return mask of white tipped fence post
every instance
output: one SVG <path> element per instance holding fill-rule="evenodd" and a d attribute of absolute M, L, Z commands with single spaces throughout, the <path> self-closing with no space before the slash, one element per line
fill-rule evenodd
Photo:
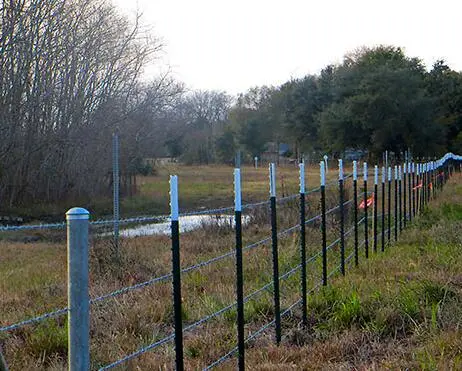
<path fill-rule="evenodd" d="M 172 254 L 172 273 L 174 321 L 175 345 L 175 359 L 176 369 L 181 371 L 184 369 L 183 358 L 183 341 L 182 306 L 181 283 L 180 245 L 179 234 L 179 214 L 178 191 L 178 178 L 175 174 L 170 177 L 170 196 L 171 218 L 171 232 Z"/>
<path fill-rule="evenodd" d="M 320 175 L 321 197 L 321 221 L 322 243 L 322 276 L 323 286 L 327 286 L 327 247 L 326 224 L 326 213 L 325 190 L 325 186 L 326 182 L 325 175 L 325 162 L 321 160 L 320 165 Z"/>
<path fill-rule="evenodd" d="M 235 254 L 236 258 L 236 286 L 237 308 L 237 322 L 238 344 L 238 370 L 245 370 L 245 335 L 244 324 L 245 320 L 244 315 L 243 277 L 242 237 L 242 219 L 241 180 L 241 176 L 240 169 L 236 168 L 234 171 L 234 183 L 235 205 L 235 226 L 236 248 Z"/>
<path fill-rule="evenodd" d="M 391 240 L 391 214 L 392 216 L 391 209 L 391 203 L 392 177 L 392 169 L 390 165 L 388 168 L 388 214 L 387 218 L 388 226 L 388 230 L 387 234 L 388 244 L 390 244 Z"/>
<path fill-rule="evenodd" d="M 358 238 L 358 203 L 357 180 L 357 161 L 353 161 L 353 191 L 354 213 L 354 253 L 355 263 L 356 267 L 359 263 Z"/>
<path fill-rule="evenodd" d="M 328 157 L 329 156 L 325 155 L 323 157 L 325 164 L 325 172 L 327 175 L 328 171 Z"/>
<path fill-rule="evenodd" d="M 305 165 L 303 161 L 299 163 L 299 167 L 300 199 L 300 245 L 301 273 L 300 277 L 301 281 L 301 286 L 302 314 L 302 322 L 305 327 L 308 323 L 307 316 L 307 282 L 306 259 L 306 229 L 305 222 L 306 224 L 305 205 Z"/>
<path fill-rule="evenodd" d="M 374 187 L 373 208 L 373 248 L 374 252 L 377 252 L 377 234 L 378 230 L 377 227 L 378 207 L 377 203 L 378 199 L 378 182 L 379 174 L 378 167 L 376 164 L 374 167 Z"/>
<path fill-rule="evenodd" d="M 339 174 L 339 198 L 340 220 L 340 250 L 341 254 L 340 269 L 342 275 L 345 275 L 345 244 L 344 221 L 345 217 L 344 212 L 344 179 L 343 164 L 343 160 L 339 158 L 338 162 Z"/>
<path fill-rule="evenodd" d="M 254 157 L 255 169 L 258 169 L 258 157 L 256 156 Z"/>
<path fill-rule="evenodd" d="M 367 162 L 364 162 L 363 166 L 363 170 L 364 192 L 364 216 L 365 220 L 364 224 L 364 228 L 365 246 L 364 244 L 365 252 L 365 257 L 368 258 L 369 256 L 369 241 L 368 220 L 368 208 L 367 204 L 368 196 L 367 186 L 368 176 L 368 169 Z"/>
<path fill-rule="evenodd" d="M 279 345 L 281 341 L 281 319 L 280 308 L 279 275 L 278 243 L 277 222 L 276 199 L 276 167 L 274 163 L 271 163 L 269 167 L 270 177 L 270 199 L 271 221 L 272 248 L 273 268 L 273 294 L 274 300 L 275 322 L 275 332 L 277 345 Z"/>
<path fill-rule="evenodd" d="M 67 227 L 68 278 L 68 305 L 69 309 L 68 320 L 68 347 L 69 371 L 76 371 L 89 370 L 90 366 L 89 345 L 89 277 L 88 246 L 89 212 L 85 209 L 76 207 L 71 209 L 66 213 Z"/>
<path fill-rule="evenodd" d="M 382 194 L 381 201 L 381 213 L 382 211 L 381 218 L 381 227 L 382 231 L 381 236 L 381 251 L 384 252 L 385 246 L 385 213 L 386 215 L 385 206 L 385 193 L 386 173 L 386 168 L 383 166 L 381 170 L 382 174 L 382 187 L 381 196 Z"/>

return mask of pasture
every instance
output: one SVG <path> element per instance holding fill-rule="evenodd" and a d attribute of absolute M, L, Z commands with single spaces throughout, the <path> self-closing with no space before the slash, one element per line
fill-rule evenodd
<path fill-rule="evenodd" d="M 335 181 L 326 187 L 328 213 L 327 236 L 330 246 L 327 256 L 330 286 L 319 291 L 310 291 L 309 300 L 310 327 L 300 330 L 300 308 L 286 311 L 300 296 L 300 272 L 295 268 L 300 261 L 298 233 L 292 233 L 292 227 L 298 223 L 299 213 L 297 197 L 278 201 L 279 261 L 281 292 L 281 308 L 286 312 L 282 322 L 284 335 L 281 349 L 272 347 L 274 334 L 271 327 L 258 338 L 249 342 L 247 365 L 255 369 L 269 369 L 290 366 L 298 359 L 312 346 L 318 353 L 319 367 L 329 361 L 321 349 L 329 339 L 339 340 L 335 368 L 348 356 L 352 367 L 368 360 L 352 357 L 340 349 L 350 338 L 353 343 L 365 328 L 375 341 L 383 335 L 390 342 L 421 329 L 420 321 L 438 328 L 438 309 L 428 310 L 439 303 L 418 300 L 409 304 L 423 316 L 413 316 L 404 333 L 400 333 L 401 320 L 408 322 L 406 311 L 394 322 L 378 322 L 382 313 L 375 313 L 377 301 L 370 299 L 380 288 L 386 278 L 387 291 L 383 293 L 391 313 L 396 309 L 393 303 L 400 302 L 401 289 L 390 287 L 394 283 L 392 276 L 401 277 L 423 267 L 415 262 L 416 247 L 430 243 L 441 235 L 450 235 L 442 230 L 447 227 L 454 231 L 458 209 L 452 209 L 451 223 L 446 223 L 447 206 L 462 198 L 460 175 L 456 174 L 442 194 L 411 228 L 402 242 L 387 246 L 385 253 L 371 253 L 370 261 L 365 261 L 364 250 L 360 250 L 360 267 L 354 268 L 351 234 L 351 207 L 345 207 L 347 232 L 351 236 L 346 239 L 347 278 L 338 278 L 339 248 L 335 241 L 339 234 L 338 189 Z M 27 232 L 39 239 L 30 244 L 12 236 L 15 232 L 3 234 L 0 244 L 1 326 L 66 306 L 67 277 L 65 232 L 61 231 Z M 226 353 L 236 345 L 235 277 L 234 255 L 182 273 L 182 313 L 185 330 L 184 348 L 186 369 L 202 369 Z M 98 369 L 173 333 L 172 290 L 170 281 L 162 281 L 99 301 L 91 307 L 91 369 Z M 120 240 L 120 259 L 114 259 L 112 239 L 100 237 L 100 229 L 92 227 L 90 242 L 90 296 L 94 298 L 124 287 L 148 281 L 171 272 L 171 245 L 169 236 L 148 236 Z M 264 241 L 270 234 L 270 220 L 267 204 L 246 211 L 251 221 L 243 227 L 244 251 L 244 284 L 246 333 L 252 334 L 274 318 L 270 243 Z M 3 352 L 11 369 L 46 370 L 63 370 L 67 368 L 67 324 L 65 315 L 0 334 Z M 180 181 L 180 205 L 207 207 L 231 205 L 233 189 L 225 167 L 195 168 L 180 167 L 161 171 L 178 173 Z M 181 234 L 181 267 L 188 267 L 233 251 L 235 240 L 232 226 L 204 225 L 197 230 Z M 120 369 L 173 369 L 174 351 L 173 344 L 168 342 L 123 364 Z M 313 257 L 307 266 L 309 288 L 317 286 L 321 278 L 321 234 L 319 221 L 315 220 L 307 226 L 307 258 Z M 243 193 L 245 202 L 264 201 L 268 196 L 268 169 L 243 168 Z M 138 179 L 142 196 L 160 199 L 168 185 L 160 171 L 157 176 Z M 298 192 L 298 173 L 296 168 L 278 169 L 278 196 L 284 183 L 287 190 L 286 196 Z M 319 191 L 307 194 L 307 219 L 319 214 Z M 312 167 L 307 174 L 308 190 L 318 186 L 319 173 Z M 449 241 L 445 251 L 448 261 L 459 258 Z M 351 200 L 351 177 L 345 180 L 345 202 Z M 220 365 L 220 369 L 234 369 L 235 361 L 228 361 Z M 428 240 L 419 240 L 423 229 L 429 230 Z M 436 220 L 439 224 L 437 233 L 427 225 Z M 221 202 L 214 204 L 211 196 L 216 193 Z M 330 180 L 336 180 L 336 171 L 330 171 Z M 332 308 L 337 317 L 330 316 Z M 403 295 L 410 295 L 407 287 Z M 361 225 L 358 233 L 364 233 Z"/>

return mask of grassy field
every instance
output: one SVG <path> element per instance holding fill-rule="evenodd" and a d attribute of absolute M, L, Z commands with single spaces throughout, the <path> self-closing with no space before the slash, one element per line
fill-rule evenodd
<path fill-rule="evenodd" d="M 373 347 L 388 343 L 393 349 L 407 339 L 417 345 L 417 329 L 426 330 L 432 326 L 433 336 L 446 330 L 445 317 L 441 317 L 449 302 L 420 301 L 420 280 L 407 289 L 406 282 L 413 284 L 418 272 L 424 272 L 426 279 L 432 281 L 433 270 L 442 269 L 444 274 L 456 274 L 459 256 L 456 247 L 459 210 L 446 206 L 462 200 L 462 187 L 456 184 L 457 178 L 449 185 L 445 192 L 419 222 L 408 231 L 400 244 L 373 258 L 366 265 L 361 252 L 361 267 L 349 269 L 347 279 L 334 281 L 335 289 L 329 289 L 310 297 L 310 328 L 298 330 L 299 308 L 284 319 L 284 344 L 279 348 L 271 347 L 273 332 L 269 331 L 248 349 L 248 363 L 255 369 L 346 367 L 360 365 L 368 350 L 358 348 L 356 356 L 353 345 L 360 337 L 365 345 L 369 338 Z M 14 242 L 10 237 L 0 240 L 0 317 L 2 326 L 66 305 L 66 251 L 64 234 L 40 234 L 41 241 L 33 243 Z M 96 369 L 159 339 L 173 331 L 173 324 L 170 282 L 153 285 L 93 306 L 91 316 L 91 349 L 92 369 Z M 90 259 L 91 277 L 90 293 L 93 297 L 170 272 L 170 238 L 163 236 L 142 237 L 123 240 L 121 261 L 117 264 L 113 258 L 111 241 L 92 234 Z M 67 341 L 65 316 L 0 335 L 0 342 L 11 370 L 66 370 Z M 234 259 L 230 257 L 209 266 L 183 274 L 183 312 L 185 326 L 232 303 L 235 299 L 234 276 Z M 185 335 L 186 369 L 200 369 L 235 347 L 235 312 L 230 310 Z M 233 250 L 234 234 L 230 227 L 205 226 L 199 230 L 181 235 L 182 267 L 187 266 Z M 271 249 L 268 244 L 244 252 L 245 296 L 271 281 Z M 246 330 L 249 334 L 273 319 L 272 292 L 270 288 L 246 303 Z M 172 344 L 168 344 L 126 363 L 121 369 L 172 369 L 174 356 Z M 244 228 L 244 243 L 252 243 L 270 235 L 268 210 L 263 207 L 250 213 L 252 222 Z M 243 169 L 244 192 L 258 200 L 267 198 L 267 169 Z M 299 263 L 298 239 L 295 233 L 280 239 L 280 273 L 284 274 Z M 281 282 L 282 307 L 286 308 L 299 298 L 299 272 Z M 278 205 L 279 230 L 296 225 L 298 217 L 297 203 L 293 201 Z M 409 318 L 400 312 L 395 323 L 386 314 L 395 312 L 402 295 L 418 308 Z M 308 227 L 308 256 L 320 251 L 319 223 Z M 332 212 L 328 219 L 329 242 L 338 237 L 338 215 Z M 310 285 L 319 281 L 321 274 L 320 259 L 308 266 Z M 297 169 L 287 169 L 287 194 L 297 191 Z M 308 200 L 308 215 L 319 214 L 319 193 L 313 193 Z M 146 179 L 144 192 L 163 193 L 168 184 L 152 186 L 155 181 Z M 339 252 L 336 246 L 328 253 L 329 271 L 339 263 Z M 442 250 L 447 264 L 441 267 L 435 263 L 424 266 L 425 259 L 436 260 Z M 317 168 L 307 176 L 310 189 L 318 184 Z M 330 207 L 337 202 L 337 190 L 333 187 L 327 191 Z M 329 358 L 327 345 L 337 343 L 338 358 Z M 196 179 L 200 185 L 200 175 L 187 167 L 189 180 Z M 209 169 L 210 173 L 218 172 L 217 183 L 224 182 L 225 172 Z M 458 300 L 459 290 L 451 286 L 450 300 Z M 222 365 L 226 369 L 234 369 L 234 361 Z M 189 182 L 179 182 L 186 193 Z M 202 200 L 207 192 L 202 189 L 197 200 Z M 347 246 L 347 256 L 352 250 L 351 240 Z M 232 190 L 225 205 L 232 202 Z M 350 354 L 344 349 L 350 340 Z M 412 303 L 414 290 L 419 299 Z M 384 313 L 379 311 L 382 300 L 384 304 Z M 440 251 L 433 248 L 437 240 Z M 316 350 L 309 358 L 310 349 Z M 196 193 L 190 189 L 191 198 Z M 400 347 L 409 350 L 410 345 Z M 401 357 L 398 351 L 396 361 Z"/>
<path fill-rule="evenodd" d="M 122 204 L 122 212 L 130 214 L 142 212 L 153 213 L 168 213 L 169 175 L 178 175 L 179 180 L 180 206 L 183 210 L 188 210 L 229 206 L 233 204 L 233 168 L 229 166 L 187 166 L 172 164 L 168 166 L 158 167 L 156 175 L 147 177 L 139 176 L 136 181 L 140 192 L 134 197 L 125 199 Z M 242 178 L 243 203 L 266 200 L 269 196 L 269 174 L 267 166 L 256 169 L 249 166 L 243 166 L 241 170 Z M 299 184 L 298 165 L 282 166 L 277 169 L 277 187 L 278 195 L 282 197 L 299 192 Z M 306 169 L 305 177 L 308 188 L 314 188 L 319 186 L 319 166 L 311 166 Z M 331 170 L 328 175 L 329 181 L 337 178 L 337 171 Z"/>
<path fill-rule="evenodd" d="M 145 214 L 154 215 L 169 213 L 169 175 L 179 175 L 180 208 L 184 211 L 196 210 L 228 206 L 233 204 L 233 167 L 224 165 L 198 166 L 189 166 L 177 164 L 156 167 L 156 176 L 137 176 L 137 193 L 131 197 L 127 196 L 122 197 L 120 211 L 122 216 L 129 216 Z M 63 219 L 65 211 L 77 204 L 90 210 L 93 216 L 98 218 L 112 214 L 112 197 L 101 197 L 95 200 L 68 201 L 57 204 L 37 204 L 26 208 L 11 210 L 12 215 L 21 215 L 33 221 L 58 221 Z M 269 196 L 269 184 L 268 165 L 257 169 L 250 166 L 242 166 L 243 202 L 252 202 L 266 200 Z M 298 165 L 286 165 L 277 168 L 277 191 L 279 196 L 284 196 L 298 192 L 299 182 Z M 306 177 L 307 187 L 312 188 L 319 186 L 319 166 L 311 166 L 306 168 Z M 336 179 L 337 171 L 333 170 L 328 173 L 328 180 Z"/>

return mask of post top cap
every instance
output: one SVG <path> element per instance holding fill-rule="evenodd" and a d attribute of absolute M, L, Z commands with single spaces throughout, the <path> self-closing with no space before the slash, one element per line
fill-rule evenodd
<path fill-rule="evenodd" d="M 89 219 L 89 215 L 90 215 L 89 211 L 84 208 L 79 207 L 75 207 L 70 209 L 66 212 L 66 217 L 68 220 L 79 219 Z"/>

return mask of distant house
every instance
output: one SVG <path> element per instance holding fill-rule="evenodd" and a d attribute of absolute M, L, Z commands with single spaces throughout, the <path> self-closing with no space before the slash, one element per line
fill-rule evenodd
<path fill-rule="evenodd" d="M 365 155 L 366 157 L 368 152 L 366 150 L 354 149 L 350 148 L 345 150 L 343 156 L 343 160 L 348 161 L 357 161 L 365 157 Z"/>
<path fill-rule="evenodd" d="M 260 154 L 260 159 L 261 163 L 272 163 L 270 162 L 281 164 L 288 164 L 293 162 L 294 160 L 288 157 L 291 151 L 289 144 L 285 143 L 280 143 L 278 144 L 274 142 L 268 142 L 266 146 L 266 150 Z"/>
<path fill-rule="evenodd" d="M 150 167 L 160 166 L 164 166 L 168 164 L 177 163 L 178 161 L 179 160 L 175 157 L 160 157 L 156 158 L 147 158 L 143 159 L 143 162 L 147 165 L 152 166 Z"/>

